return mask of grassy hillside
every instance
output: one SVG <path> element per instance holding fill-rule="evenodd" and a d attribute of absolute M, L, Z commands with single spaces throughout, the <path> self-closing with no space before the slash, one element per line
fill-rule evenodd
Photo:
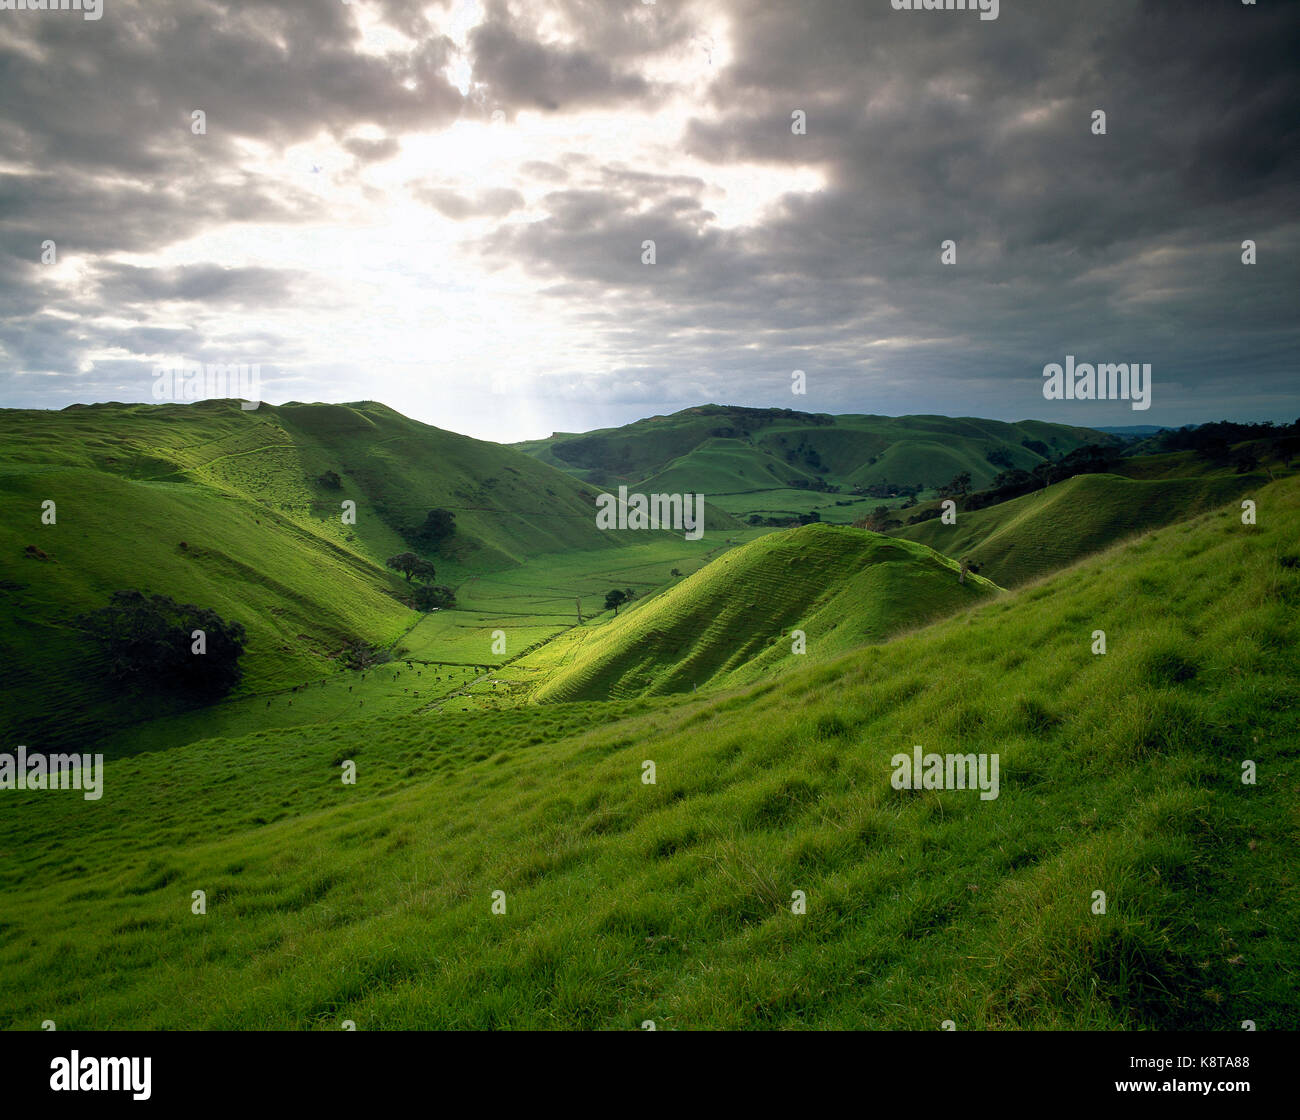
<path fill-rule="evenodd" d="M 1045 460 L 1039 444 L 1052 456 L 1064 454 L 1088 442 L 1117 442 L 1114 437 L 1087 429 L 1030 420 L 1013 424 L 981 419 L 934 416 L 897 417 L 813 414 L 781 409 L 756 409 L 709 405 L 580 435 L 563 433 L 514 446 L 539 459 L 599 485 L 624 484 L 658 492 L 700 492 L 710 497 L 726 498 L 725 507 L 737 514 L 817 511 L 823 520 L 848 523 L 865 510 L 836 505 L 835 497 L 850 498 L 854 488 L 889 483 L 936 487 L 967 470 L 976 488 L 988 485 L 1003 467 L 987 458 L 991 454 L 1027 471 Z M 790 490 L 803 490 L 801 497 L 791 502 Z"/>
<path fill-rule="evenodd" d="M 516 1027 L 821 1028 L 1095 1029 L 1300 1027 L 1298 856 L 1293 795 L 1299 783 L 1300 485 L 1290 479 L 1258 490 L 1259 527 L 1243 527 L 1235 505 L 1155 532 L 914 634 L 724 695 L 377 720 L 218 739 L 110 762 L 102 801 L 64 793 L 10 791 L 0 821 L 0 1026 L 262 1028 Z M 892 789 L 890 757 L 912 749 L 999 754 L 1001 795 Z M 339 782 L 344 759 L 358 762 L 357 785 Z M 1258 766 L 1257 785 L 1242 784 L 1243 759 Z M 1091 652 L 1095 629 L 1107 631 L 1108 653 Z M 206 915 L 191 912 L 193 891 L 207 892 Z M 807 913 L 792 913 L 792 892 L 805 892 Z M 641 781 L 645 759 L 657 764 L 656 784 Z M 505 913 L 492 913 L 492 891 L 504 891 Z"/>
<path fill-rule="evenodd" d="M 981 573 L 1003 586 L 1015 586 L 1058 570 L 1125 537 L 1202 512 L 1260 487 L 1265 480 L 1258 476 L 1222 475 L 1165 479 L 1130 479 L 1108 474 L 1079 475 L 1039 491 L 980 510 L 958 513 L 956 525 L 944 525 L 938 518 L 895 530 L 898 536 L 923 543 L 950 556 L 967 558 L 980 566 Z"/>
<path fill-rule="evenodd" d="M 134 588 L 211 608 L 249 631 L 243 694 L 277 691 L 334 672 L 338 653 L 351 640 L 389 646 L 419 618 L 400 602 L 410 591 L 383 560 L 413 547 L 404 536 L 435 506 L 455 514 L 456 534 L 432 553 L 440 582 L 457 585 L 479 574 L 508 569 L 532 557 L 642 545 L 648 534 L 597 530 L 593 490 L 526 455 L 415 422 L 379 404 L 264 406 L 245 412 L 233 401 L 205 401 L 187 405 L 80 405 L 56 412 L 0 410 L 0 660 L 8 667 L 0 686 L 5 733 L 38 745 L 83 740 L 110 722 L 173 710 L 173 702 L 122 701 L 97 683 L 101 662 L 72 623 L 78 614 L 103 605 L 114 590 Z M 42 502 L 55 502 L 55 524 L 42 524 Z M 729 516 L 716 510 L 705 524 L 736 526 Z M 355 524 L 343 523 L 343 502 L 355 502 Z M 334 489 L 319 480 L 328 470 L 340 476 Z"/>
<path fill-rule="evenodd" d="M 885 638 L 975 603 L 997 589 L 985 579 L 969 576 L 964 586 L 958 581 L 958 565 L 930 549 L 858 529 L 816 524 L 768 535 L 732 551 L 679 584 L 600 627 L 575 629 L 532 659 L 554 668 L 533 696 L 543 701 L 658 695 L 686 691 L 720 680 L 753 678 L 811 655 L 814 659 Z M 806 633 L 806 653 L 792 653 L 792 630 Z"/>

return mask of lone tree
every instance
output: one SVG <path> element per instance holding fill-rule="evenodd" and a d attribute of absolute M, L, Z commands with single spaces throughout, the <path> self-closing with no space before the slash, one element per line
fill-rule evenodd
<path fill-rule="evenodd" d="M 424 521 L 411 535 L 412 542 L 431 548 L 436 548 L 455 533 L 455 522 L 453 513 L 443 508 L 436 508 L 428 512 Z"/>
<path fill-rule="evenodd" d="M 411 552 L 403 552 L 388 558 L 385 563 L 389 568 L 404 574 L 408 584 L 414 577 L 424 581 L 431 581 L 436 575 L 435 565 Z"/>
<path fill-rule="evenodd" d="M 341 478 L 334 470 L 327 470 L 317 477 L 317 482 L 322 486 L 329 489 L 336 490 L 340 489 L 341 485 Z"/>
<path fill-rule="evenodd" d="M 415 588 L 414 603 L 416 609 L 427 612 L 437 609 L 447 609 L 455 606 L 455 600 L 454 593 L 451 588 L 444 585 L 422 584 Z"/>
<path fill-rule="evenodd" d="M 126 590 L 112 593 L 109 605 L 78 617 L 77 624 L 107 652 L 109 679 L 130 689 L 151 692 L 175 692 L 212 700 L 231 691 L 243 678 L 239 662 L 247 635 L 241 623 L 224 620 L 211 609 L 178 603 L 166 596 Z"/>
<path fill-rule="evenodd" d="M 624 590 L 615 589 L 608 592 L 605 597 L 605 608 L 614 610 L 616 617 L 618 613 L 618 608 L 628 600 L 628 596 Z"/>

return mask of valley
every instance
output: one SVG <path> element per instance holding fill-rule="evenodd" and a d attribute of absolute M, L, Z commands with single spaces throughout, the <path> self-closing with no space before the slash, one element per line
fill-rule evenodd
<path fill-rule="evenodd" d="M 0 821 L 0 1024 L 14 1027 L 53 1017 L 61 1028 L 237 1029 L 630 1028 L 838 1027 L 1000 1029 L 1230 1029 L 1243 1018 L 1294 1026 L 1300 1001 L 1290 972 L 1300 915 L 1290 794 L 1297 784 L 1300 480 L 1274 439 L 1255 439 L 1248 472 L 1154 449 L 1003 502 L 881 533 L 836 522 L 747 526 L 708 492 L 702 539 L 671 531 L 595 530 L 598 487 L 524 454 L 416 426 L 377 405 L 287 406 L 254 414 L 215 401 L 180 415 L 136 405 L 0 418 L 0 544 L 6 741 L 43 750 L 60 740 L 106 756 L 99 799 L 7 789 Z M 116 696 L 75 620 L 109 591 L 134 586 L 210 606 L 247 627 L 244 677 L 227 697 L 198 706 L 165 694 Z M 414 546 L 454 595 L 454 606 L 420 610 L 387 555 Z M 450 510 L 456 529 L 431 545 L 418 536 L 425 509 Z M 930 759 L 943 760 L 970 779 L 950 789 L 930 782 Z M 437 445 L 480 463 L 457 482 Z M 898 780 L 898 760 L 925 757 L 925 773 Z M 1089 912 L 1094 890 L 1112 900 L 1105 916 Z M 1241 519 L 1240 498 L 1257 502 L 1257 524 Z M 632 593 L 616 612 L 605 604 L 611 588 Z M 57 522 L 40 525 L 42 501 L 55 501 Z M 354 500 L 355 525 L 333 511 Z M 81 437 L 48 439 L 64 423 Z"/>

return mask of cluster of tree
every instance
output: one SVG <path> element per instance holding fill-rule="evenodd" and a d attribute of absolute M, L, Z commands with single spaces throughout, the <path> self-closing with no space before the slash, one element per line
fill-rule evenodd
<path fill-rule="evenodd" d="M 77 623 L 106 653 L 108 677 L 117 684 L 139 692 L 176 693 L 209 701 L 230 692 L 243 678 L 239 660 L 244 651 L 246 632 L 240 623 L 222 619 L 215 611 L 190 604 L 179 604 L 167 596 L 132 590 L 113 591 L 109 605 L 78 617 Z"/>
<path fill-rule="evenodd" d="M 328 489 L 337 490 L 341 488 L 341 478 L 334 470 L 327 470 L 315 479 L 319 485 Z"/>
<path fill-rule="evenodd" d="M 782 517 L 766 517 L 756 514 L 749 515 L 746 520 L 747 524 L 753 526 L 778 527 L 796 527 L 820 521 L 820 515 L 816 510 L 806 513 Z"/>
<path fill-rule="evenodd" d="M 989 488 L 971 493 L 955 490 L 954 485 L 964 478 L 969 488 L 969 475 L 960 475 L 939 492 L 941 496 L 964 495 L 963 508 L 969 511 L 997 504 L 1049 486 L 1079 474 L 1109 472 L 1121 460 L 1122 454 L 1119 448 L 1088 443 L 1055 460 L 1037 464 L 1031 472 L 1014 467 L 999 473 Z M 928 510 L 908 522 L 913 523 L 938 515 L 938 510 Z"/>
<path fill-rule="evenodd" d="M 1174 429 L 1167 429 L 1155 434 L 1134 448 L 1135 453 L 1152 453 L 1191 450 L 1209 459 L 1226 458 L 1233 445 L 1252 441 L 1266 441 L 1272 451 L 1288 462 L 1300 452 L 1300 418 L 1290 425 L 1279 425 L 1269 421 L 1261 423 L 1242 423 L 1223 421 Z"/>
<path fill-rule="evenodd" d="M 450 587 L 444 585 L 422 584 L 414 588 L 413 604 L 416 609 L 426 612 L 439 609 L 450 609 L 455 607 L 456 602 L 454 593 Z"/>
<path fill-rule="evenodd" d="M 454 593 L 448 586 L 432 584 L 437 570 L 432 563 L 411 552 L 403 552 L 388 558 L 385 564 L 390 568 L 403 574 L 408 584 L 414 579 L 420 580 L 421 584 L 414 588 L 413 604 L 416 609 L 426 611 L 449 608 L 455 605 Z"/>
<path fill-rule="evenodd" d="M 391 653 L 359 638 L 348 642 L 340 652 L 339 659 L 346 669 L 353 670 L 363 670 L 392 660 Z"/>
<path fill-rule="evenodd" d="M 1296 457 L 1300 456 L 1300 419 L 1289 425 L 1276 425 L 1271 422 L 1247 424 L 1224 421 L 1159 433 L 1142 446 L 1156 445 L 1169 450 L 1191 450 L 1198 456 L 1219 467 L 1231 466 L 1241 475 L 1261 466 L 1261 456 L 1279 459 L 1289 468 Z"/>
<path fill-rule="evenodd" d="M 887 533 L 894 529 L 902 527 L 902 521 L 893 516 L 894 511 L 887 505 L 878 505 L 870 514 L 854 522 L 855 527 L 868 529 L 875 532 Z"/>
<path fill-rule="evenodd" d="M 406 534 L 407 539 L 410 543 L 435 551 L 456 532 L 454 513 L 442 508 L 429 510 L 423 523 Z M 494 479 L 489 481 L 495 483 Z"/>
<path fill-rule="evenodd" d="M 1010 469 L 1014 467 L 1014 462 L 1011 457 L 1010 449 L 1001 447 L 988 452 L 985 457 L 990 464 L 1001 467 L 1005 469 Z"/>
<path fill-rule="evenodd" d="M 938 489 L 939 498 L 961 498 L 964 510 L 971 511 L 1004 502 L 1080 474 L 1108 472 L 1121 458 L 1121 451 L 1117 447 L 1089 444 L 1080 447 L 1056 460 L 1040 463 L 1031 471 L 1013 467 L 999 472 L 988 489 L 971 492 L 971 477 L 969 472 L 961 472 Z M 886 533 L 903 526 L 903 521 L 894 516 L 896 511 L 882 504 L 855 525 Z M 906 525 L 919 524 L 941 516 L 941 506 L 934 504 L 907 518 Z M 914 498 L 902 508 L 916 505 Z"/>
<path fill-rule="evenodd" d="M 797 447 L 785 450 L 785 458 L 788 463 L 793 464 L 801 462 L 809 468 L 820 473 L 828 473 L 828 469 L 822 462 L 819 454 L 815 448 L 801 440 Z"/>
<path fill-rule="evenodd" d="M 870 497 L 880 498 L 911 497 L 920 493 L 925 487 L 921 484 L 894 483 L 882 480 L 868 485 L 856 485 L 852 488 L 854 493 Z"/>
<path fill-rule="evenodd" d="M 605 597 L 605 609 L 613 609 L 616 616 L 620 607 L 633 599 L 635 595 L 634 589 L 628 588 L 626 589 L 614 589 L 608 592 Z"/>
<path fill-rule="evenodd" d="M 950 481 L 939 488 L 938 493 L 940 498 L 960 497 L 968 493 L 972 483 L 972 479 L 968 470 L 957 474 Z"/>
<path fill-rule="evenodd" d="M 386 566 L 403 574 L 409 584 L 413 578 L 427 581 L 431 581 L 436 575 L 435 565 L 411 552 L 403 552 L 390 557 L 386 561 Z"/>
<path fill-rule="evenodd" d="M 751 431 L 775 422 L 797 422 L 820 426 L 834 426 L 835 418 L 828 414 L 812 414 L 796 410 L 781 408 L 762 408 L 724 405 L 720 406 L 701 406 L 691 411 L 697 414 L 723 416 L 742 430 Z"/>

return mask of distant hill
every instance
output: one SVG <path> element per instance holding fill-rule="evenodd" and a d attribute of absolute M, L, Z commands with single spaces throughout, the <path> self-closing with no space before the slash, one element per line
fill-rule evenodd
<path fill-rule="evenodd" d="M 1088 443 L 1119 443 L 1119 438 L 1089 429 L 1036 421 L 1012 423 L 971 418 L 813 414 L 793 410 L 704 405 L 618 427 L 581 434 L 558 433 L 549 438 L 515 444 L 515 448 L 596 485 L 624 484 L 664 492 L 701 492 L 735 514 L 792 515 L 816 509 L 821 519 L 849 523 L 879 501 L 854 491 L 889 483 L 934 488 L 967 471 L 976 489 L 988 485 L 1003 468 L 1027 469 Z"/>
<path fill-rule="evenodd" d="M 956 563 L 926 547 L 858 529 L 816 524 L 771 534 L 729 552 L 669 590 L 628 610 L 606 625 L 572 631 L 543 654 L 558 667 L 534 695 L 537 700 L 605 699 L 681 692 L 722 680 L 733 683 L 888 637 L 976 603 L 998 590 L 989 580 L 970 575 L 962 586 Z M 792 653 L 791 630 L 806 632 L 807 654 Z"/>

